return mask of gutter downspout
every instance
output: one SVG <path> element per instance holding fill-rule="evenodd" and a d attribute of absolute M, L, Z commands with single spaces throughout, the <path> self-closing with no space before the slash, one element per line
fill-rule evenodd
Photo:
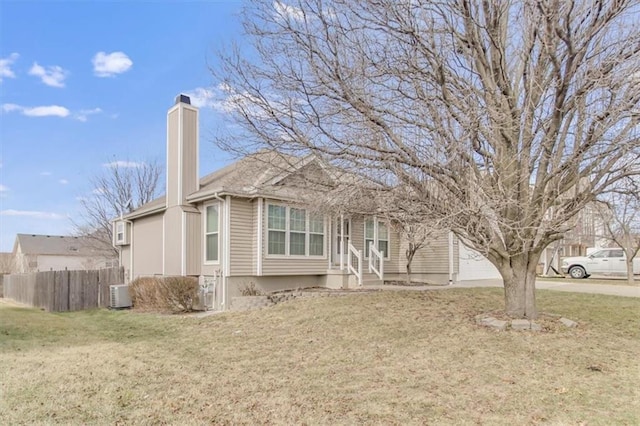
<path fill-rule="evenodd" d="M 225 247 L 224 254 L 224 262 L 221 258 L 222 270 L 220 276 L 222 280 L 221 287 L 221 303 L 222 310 L 226 310 L 227 288 L 227 273 L 226 269 L 227 263 L 227 257 L 230 255 L 226 249 L 226 241 L 228 240 L 229 236 L 227 232 L 229 219 L 226 213 L 226 207 L 227 203 L 226 200 L 219 196 L 219 192 L 215 192 L 212 196 L 216 199 L 221 203 L 221 208 L 224 204 L 225 208 L 224 223 L 225 223 L 224 230 Z"/>

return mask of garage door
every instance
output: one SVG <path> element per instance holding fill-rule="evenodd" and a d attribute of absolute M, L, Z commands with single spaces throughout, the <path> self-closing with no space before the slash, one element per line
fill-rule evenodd
<path fill-rule="evenodd" d="M 461 281 L 468 280 L 501 278 L 501 277 L 496 267 L 486 258 L 477 252 L 464 246 L 463 244 L 459 244 L 459 251 L 460 255 L 458 280 Z"/>

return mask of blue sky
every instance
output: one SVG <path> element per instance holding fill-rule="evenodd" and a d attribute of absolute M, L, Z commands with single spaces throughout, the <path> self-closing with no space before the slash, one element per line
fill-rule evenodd
<path fill-rule="evenodd" d="M 65 234 L 73 232 L 69 217 L 76 217 L 80 209 L 78 198 L 91 195 L 90 177 L 103 171 L 106 164 L 115 161 L 141 162 L 155 160 L 165 164 L 166 112 L 179 92 L 191 94 L 193 103 L 201 107 L 200 173 L 205 174 L 228 162 L 228 156 L 215 148 L 210 136 L 220 124 L 220 114 L 205 95 L 218 85 L 207 69 L 215 60 L 214 52 L 225 43 L 239 36 L 241 29 L 237 15 L 241 7 L 240 1 L 88 2 L 11 1 L 1 0 L 0 5 L 0 251 L 11 251 L 16 233 Z"/>

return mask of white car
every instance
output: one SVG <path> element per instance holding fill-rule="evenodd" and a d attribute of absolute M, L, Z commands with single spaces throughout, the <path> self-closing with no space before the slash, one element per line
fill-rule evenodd
<path fill-rule="evenodd" d="M 608 248 L 599 250 L 588 256 L 574 257 L 569 257 L 562 260 L 561 270 L 563 274 L 568 274 L 573 278 L 586 278 L 593 274 L 602 275 L 611 275 L 626 276 L 627 272 L 625 252 L 620 248 Z M 637 258 L 633 260 L 634 266 L 634 274 L 640 274 L 640 259 Z"/>

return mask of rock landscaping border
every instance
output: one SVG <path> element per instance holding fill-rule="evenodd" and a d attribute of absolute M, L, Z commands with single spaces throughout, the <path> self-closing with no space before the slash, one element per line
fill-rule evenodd
<path fill-rule="evenodd" d="M 253 296 L 242 296 L 232 297 L 231 311 L 243 311 L 263 308 L 268 307 L 291 300 L 302 298 L 331 297 L 338 296 L 342 296 L 359 293 L 370 293 L 378 291 L 370 289 L 342 290 L 336 290 L 320 288 L 316 288 L 301 290 L 287 291 L 272 293 L 267 295 Z"/>
<path fill-rule="evenodd" d="M 532 331 L 539 332 L 543 331 L 542 325 L 534 321 L 523 319 L 499 319 L 489 314 L 480 314 L 475 316 L 475 321 L 477 325 L 499 331 L 513 330 L 516 331 Z M 556 321 L 568 328 L 573 328 L 578 326 L 578 323 L 567 318 L 562 317 Z"/>

